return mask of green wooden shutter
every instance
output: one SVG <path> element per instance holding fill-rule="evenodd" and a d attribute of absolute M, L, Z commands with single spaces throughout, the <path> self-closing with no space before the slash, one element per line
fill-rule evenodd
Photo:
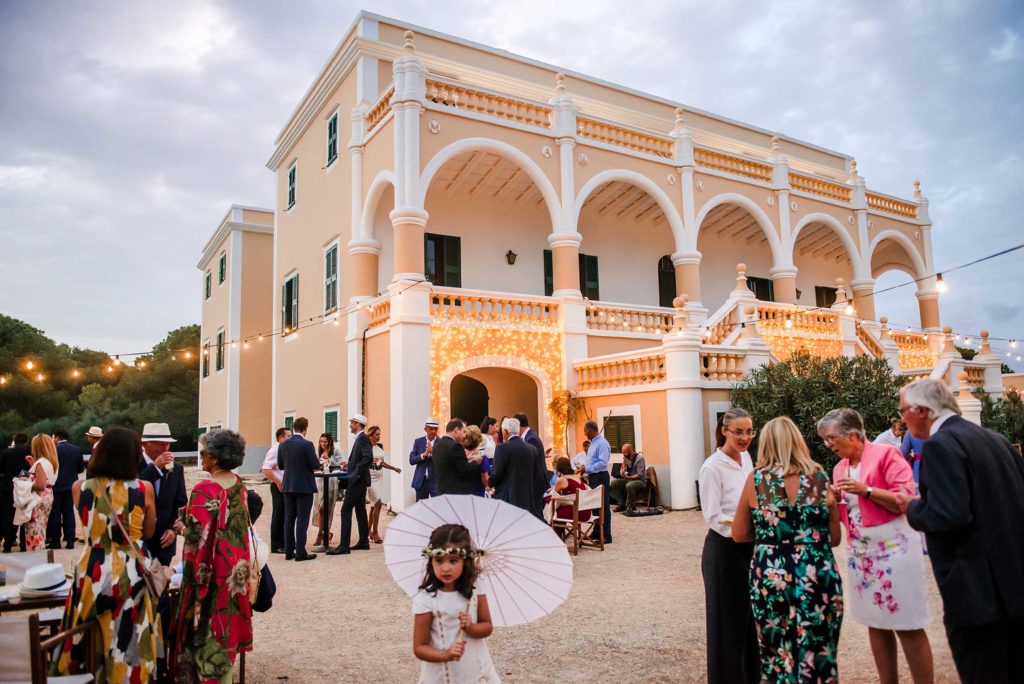
<path fill-rule="evenodd" d="M 659 301 L 659 305 L 663 307 L 672 307 L 674 299 L 676 295 L 676 281 L 674 268 L 670 256 L 664 256 L 659 260 L 658 269 Z"/>
<path fill-rule="evenodd" d="M 445 236 L 444 239 L 443 257 L 444 261 L 444 285 L 450 287 L 461 287 L 461 246 L 459 237 L 449 236 Z"/>
<path fill-rule="evenodd" d="M 281 327 L 282 331 L 287 325 L 287 310 L 289 301 L 288 292 L 288 282 L 287 280 L 282 284 L 281 301 Z"/>
<path fill-rule="evenodd" d="M 544 292 L 545 296 L 552 296 L 553 292 L 553 255 L 552 250 L 546 249 L 543 253 L 544 279 Z"/>
<path fill-rule="evenodd" d="M 331 434 L 334 441 L 337 442 L 339 437 L 338 432 L 338 411 L 331 411 L 324 414 L 324 432 Z"/>
<path fill-rule="evenodd" d="M 198 437 L 207 432 L 207 428 L 205 427 L 199 427 L 195 429 L 195 438 L 198 439 Z"/>
<path fill-rule="evenodd" d="M 226 254 L 221 254 L 219 261 L 219 284 L 224 283 L 226 276 Z"/>
<path fill-rule="evenodd" d="M 293 429 L 294 416 L 286 416 L 284 420 L 284 427 L 290 431 Z"/>
<path fill-rule="evenodd" d="M 337 287 L 338 249 L 336 245 L 325 252 L 325 312 L 332 311 L 337 308 Z"/>
<path fill-rule="evenodd" d="M 295 204 L 296 194 L 296 166 L 293 165 L 288 172 L 288 208 L 291 208 Z"/>
<path fill-rule="evenodd" d="M 216 361 L 216 370 L 222 370 L 224 367 L 224 357 L 225 333 L 222 331 L 217 334 Z"/>
<path fill-rule="evenodd" d="M 592 301 L 598 301 L 600 298 L 599 293 L 598 260 L 597 256 L 582 254 L 579 255 L 580 289 L 583 296 Z"/>
<path fill-rule="evenodd" d="M 297 273 L 292 278 L 292 283 L 291 318 L 291 328 L 297 328 L 299 323 L 298 300 L 298 292 L 299 278 Z"/>
<path fill-rule="evenodd" d="M 338 115 L 334 114 L 328 122 L 327 139 L 327 162 L 329 166 L 337 157 L 337 133 Z"/>
<path fill-rule="evenodd" d="M 612 453 L 621 453 L 623 443 L 635 445 L 634 420 L 632 416 L 613 416 L 606 419 L 604 426 L 604 435 L 610 445 Z"/>
<path fill-rule="evenodd" d="M 212 291 L 212 273 L 208 271 L 205 275 L 205 298 L 208 299 L 211 297 Z"/>

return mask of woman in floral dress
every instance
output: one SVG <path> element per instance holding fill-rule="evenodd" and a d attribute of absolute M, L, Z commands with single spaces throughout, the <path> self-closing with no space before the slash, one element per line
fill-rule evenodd
<path fill-rule="evenodd" d="M 813 461 L 796 425 L 787 417 L 779 417 L 764 425 L 755 469 L 748 478 L 733 522 L 733 540 L 755 542 L 751 571 L 751 601 L 759 639 L 763 682 L 838 682 L 837 651 L 843 609 L 842 584 L 831 548 L 841 541 L 837 505 L 821 466 Z"/>
<path fill-rule="evenodd" d="M 74 578 L 63 616 L 62 630 L 69 630 L 94 618 L 98 621 L 101 638 L 93 639 L 96 659 L 103 667 L 97 681 L 127 683 L 148 682 L 155 674 L 158 651 L 161 641 L 160 626 L 155 607 L 156 598 L 151 596 L 145 582 L 142 564 L 144 557 L 142 539 L 153 535 L 156 523 L 154 493 L 149 483 L 137 479 L 137 467 L 141 444 L 138 434 L 125 428 L 111 428 L 97 444 L 88 464 L 88 479 L 73 484 L 72 495 L 81 520 L 86 541 L 82 554 L 74 568 Z M 88 655 L 83 633 L 68 637 L 58 648 L 53 659 L 55 673 L 65 675 L 87 672 Z M 121 527 L 126 530 L 131 539 L 124 540 Z M 120 526 L 113 518 L 114 513 L 120 518 Z"/>
<path fill-rule="evenodd" d="M 233 664 L 238 653 L 252 650 L 252 614 L 248 596 L 250 573 L 249 520 L 244 484 L 230 471 L 242 464 L 244 453 L 244 439 L 230 430 L 219 430 L 208 434 L 205 450 L 200 451 L 200 464 L 211 477 L 195 485 L 175 529 L 184 536 L 183 559 L 183 579 L 172 631 L 170 666 L 177 679 L 187 678 L 191 673 L 184 670 L 194 668 L 197 680 L 204 682 L 231 682 Z"/>
<path fill-rule="evenodd" d="M 32 476 L 32 489 L 40 498 L 40 502 L 32 509 L 31 517 L 25 524 L 25 534 L 26 552 L 45 550 L 46 546 L 46 533 L 48 520 L 53 504 L 53 489 L 59 467 L 55 443 L 49 434 L 36 434 L 31 441 L 31 457 L 29 469 Z"/>
<path fill-rule="evenodd" d="M 897 641 L 902 645 L 913 682 L 921 684 L 933 681 L 933 660 L 926 629 L 929 622 L 922 546 L 920 536 L 899 511 L 899 494 L 914 496 L 915 488 L 911 466 L 896 448 L 867 441 L 862 417 L 854 409 L 840 408 L 827 413 L 818 423 L 818 432 L 828 447 L 841 459 L 832 472 L 840 495 L 840 519 L 847 532 L 847 605 L 849 618 L 868 627 L 868 635 L 880 681 L 886 683 L 899 681 Z"/>

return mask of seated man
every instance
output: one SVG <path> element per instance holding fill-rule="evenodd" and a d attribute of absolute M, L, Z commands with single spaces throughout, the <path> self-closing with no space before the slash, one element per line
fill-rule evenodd
<path fill-rule="evenodd" d="M 621 466 L 620 477 L 614 478 L 610 485 L 611 496 L 616 500 L 617 506 L 613 511 L 622 513 L 628 509 L 635 509 L 637 496 L 645 492 L 647 487 L 646 476 L 646 466 L 643 456 L 635 452 L 633 446 L 627 443 L 622 446 L 623 461 Z"/>

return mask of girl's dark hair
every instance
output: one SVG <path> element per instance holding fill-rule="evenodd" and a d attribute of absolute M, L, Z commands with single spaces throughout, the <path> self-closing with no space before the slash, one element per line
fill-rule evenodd
<path fill-rule="evenodd" d="M 262 512 L 264 504 L 261 496 L 253 490 L 247 490 L 247 504 L 250 520 L 250 524 L 255 524 Z"/>
<path fill-rule="evenodd" d="M 572 475 L 574 471 L 569 458 L 564 456 L 558 458 L 555 463 L 555 468 L 557 472 L 563 475 Z"/>
<path fill-rule="evenodd" d="M 136 479 L 138 474 L 138 466 L 142 451 L 141 439 L 135 431 L 121 427 L 114 427 L 105 432 L 95 448 L 88 462 L 87 471 L 89 477 L 104 477 L 116 480 L 130 481 Z"/>
<path fill-rule="evenodd" d="M 454 547 L 464 549 L 468 552 L 472 547 L 471 537 L 467 528 L 457 524 L 445 524 L 435 529 L 431 535 L 429 545 L 432 550 L 447 547 Z M 455 583 L 456 590 L 467 599 L 471 598 L 478 573 L 474 557 L 466 552 L 462 573 Z M 435 575 L 432 564 L 432 560 L 428 555 L 424 579 L 419 588 L 425 590 L 433 595 L 443 587 L 443 583 Z"/>
<path fill-rule="evenodd" d="M 329 457 L 333 455 L 334 449 L 334 439 L 332 433 L 325 433 L 320 434 L 320 439 L 327 438 L 327 454 Z M 317 448 L 318 456 L 321 453 L 319 444 L 318 440 Z"/>
<path fill-rule="evenodd" d="M 719 415 L 716 430 L 716 447 L 720 448 L 725 445 L 726 439 L 723 430 L 729 427 L 733 420 L 741 418 L 751 418 L 750 414 L 744 409 L 738 407 L 734 407 Z"/>
<path fill-rule="evenodd" d="M 488 416 L 481 422 L 480 429 L 483 434 L 487 434 L 488 431 L 491 425 L 497 424 L 497 420 L 492 417 Z"/>

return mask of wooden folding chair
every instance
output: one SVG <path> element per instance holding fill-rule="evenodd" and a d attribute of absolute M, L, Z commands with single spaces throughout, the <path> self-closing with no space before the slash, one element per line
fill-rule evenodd
<path fill-rule="evenodd" d="M 577 512 L 576 517 L 578 522 L 578 511 L 592 510 L 592 515 L 588 521 L 579 521 L 576 536 L 579 547 L 588 547 L 604 549 L 605 525 L 605 508 L 603 503 L 605 492 L 604 484 L 597 487 L 577 492 L 578 500 L 576 507 Z M 591 539 L 592 534 L 596 534 L 597 539 Z"/>
<path fill-rule="evenodd" d="M 95 681 L 95 674 L 81 674 L 65 676 L 47 676 L 49 660 L 47 653 L 61 643 L 68 637 L 78 633 L 85 633 L 85 646 L 89 659 L 87 667 L 91 673 L 96 673 L 96 664 L 94 660 L 94 650 L 91 643 L 97 624 L 93 619 L 65 632 L 61 632 L 44 640 L 40 636 L 40 627 L 38 614 L 32 614 L 0 617 L 0 681 L 15 681 L 39 684 L 50 682 L 69 684 L 86 684 Z"/>
<path fill-rule="evenodd" d="M 659 494 L 657 474 L 655 468 L 649 465 L 646 469 L 647 491 L 647 500 L 646 505 L 649 509 L 653 505 L 658 506 Z"/>
<path fill-rule="evenodd" d="M 574 556 L 578 553 L 580 524 L 579 517 L 579 490 L 573 494 L 567 495 L 552 494 L 547 516 L 550 525 L 563 541 L 567 538 L 572 538 L 572 552 Z M 568 505 L 572 505 L 572 516 L 565 518 L 558 516 L 557 512 L 559 507 L 563 507 Z"/>

